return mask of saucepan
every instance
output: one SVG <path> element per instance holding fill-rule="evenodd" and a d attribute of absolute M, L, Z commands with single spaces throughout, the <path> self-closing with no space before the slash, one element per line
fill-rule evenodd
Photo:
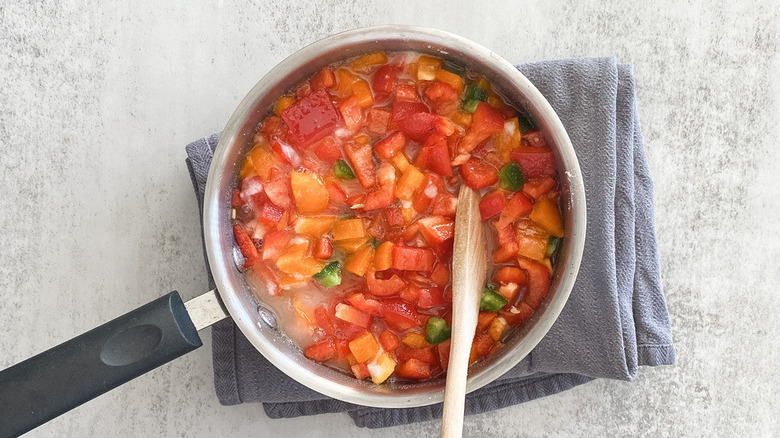
<path fill-rule="evenodd" d="M 256 84 L 238 106 L 224 129 L 210 167 L 205 193 L 202 222 L 208 262 L 217 288 L 184 303 L 177 292 L 173 292 L 73 339 L 0 372 L 0 436 L 21 434 L 119 385 L 201 346 L 198 330 L 231 316 L 243 334 L 262 355 L 291 378 L 324 395 L 359 405 L 388 408 L 411 407 L 433 404 L 443 400 L 444 376 L 417 383 L 395 382 L 374 385 L 305 358 L 298 347 L 288 340 L 276 325 L 272 312 L 256 299 L 238 268 L 239 263 L 231 226 L 231 190 L 236 184 L 242 161 L 251 146 L 254 130 L 278 97 L 328 64 L 369 52 L 412 50 L 458 61 L 473 70 L 483 73 L 499 92 L 516 106 L 527 111 L 552 147 L 560 176 L 561 204 L 566 235 L 545 301 L 529 321 L 509 338 L 499 352 L 472 365 L 466 391 L 473 391 L 496 379 L 526 357 L 548 331 L 566 303 L 579 268 L 584 245 L 586 216 L 584 187 L 576 155 L 565 129 L 555 112 L 539 91 L 511 64 L 486 48 L 457 35 L 434 29 L 397 25 L 387 25 L 352 30 L 327 37 L 300 50 L 277 65 Z"/>

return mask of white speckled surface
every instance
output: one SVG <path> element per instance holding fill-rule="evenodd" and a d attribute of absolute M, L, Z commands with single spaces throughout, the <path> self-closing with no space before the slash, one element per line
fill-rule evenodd
<path fill-rule="evenodd" d="M 621 62 L 635 63 L 638 97 L 649 162 L 656 186 L 657 224 L 665 286 L 677 347 L 677 366 L 642 370 L 634 383 L 598 381 L 552 397 L 465 419 L 465 436 L 780 436 L 780 380 L 776 363 L 780 355 L 780 327 L 776 316 L 780 298 L 780 195 L 778 184 L 780 120 L 780 7 L 777 2 L 694 0 L 681 4 L 665 0 L 630 6 L 595 0 L 481 4 L 476 1 L 324 1 L 318 6 L 302 1 L 219 1 L 174 0 L 163 2 L 86 1 L 79 5 L 58 1 L 2 2 L 0 9 L 0 368 L 6 367 L 176 288 L 186 299 L 206 290 L 197 209 L 184 162 L 184 144 L 221 129 L 245 92 L 278 61 L 309 42 L 342 29 L 389 22 L 425 25 L 459 33 L 518 63 L 560 57 L 617 55 Z M 220 407 L 213 392 L 209 334 L 202 333 L 206 346 L 38 428 L 30 436 L 431 436 L 439 433 L 435 422 L 375 431 L 356 428 L 345 414 L 269 421 L 259 405 Z"/>

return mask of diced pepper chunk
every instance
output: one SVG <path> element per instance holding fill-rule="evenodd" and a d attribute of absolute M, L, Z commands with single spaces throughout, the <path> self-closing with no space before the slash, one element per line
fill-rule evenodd
<path fill-rule="evenodd" d="M 533 205 L 522 193 L 515 193 L 506 203 L 504 208 L 501 212 L 498 220 L 496 224 L 497 229 L 501 229 L 507 226 L 522 216 L 526 215 L 532 211 Z"/>
<path fill-rule="evenodd" d="M 497 111 L 484 102 L 479 102 L 473 115 L 472 122 L 468 130 L 457 146 L 460 153 L 468 153 L 477 147 L 477 145 L 494 133 L 498 132 L 504 129 L 504 119 L 500 112 Z"/>
<path fill-rule="evenodd" d="M 356 379 L 363 380 L 370 377 L 370 374 L 367 365 L 364 363 L 357 363 L 351 366 L 351 369 Z"/>
<path fill-rule="evenodd" d="M 347 129 L 351 130 L 355 130 L 359 128 L 363 119 L 362 108 L 359 98 L 354 94 L 339 104 L 339 111 Z"/>
<path fill-rule="evenodd" d="M 368 242 L 370 238 L 369 236 L 364 236 L 366 237 L 341 240 L 335 242 L 335 246 L 340 249 L 348 253 L 353 253 L 363 248 Z"/>
<path fill-rule="evenodd" d="M 526 270 L 528 274 L 528 290 L 522 301 L 533 309 L 537 309 L 548 292 L 550 279 L 550 273 L 548 269 L 545 265 L 524 257 L 518 257 L 518 263 L 521 268 Z"/>
<path fill-rule="evenodd" d="M 330 134 L 335 128 L 339 120 L 339 116 L 331 101 L 327 92 L 323 90 L 318 90 L 286 108 L 281 114 L 291 134 L 300 145 L 308 145 Z"/>
<path fill-rule="evenodd" d="M 372 67 L 376 65 L 383 64 L 387 63 L 388 57 L 384 52 L 375 52 L 368 54 L 364 55 L 357 58 L 352 62 L 352 68 L 355 70 L 363 70 Z"/>
<path fill-rule="evenodd" d="M 415 310 L 413 305 L 401 299 L 394 298 L 386 299 L 382 302 L 381 312 L 389 328 L 399 331 L 403 331 L 420 326 L 419 316 Z"/>
<path fill-rule="evenodd" d="M 373 363 L 368 364 L 368 367 L 373 383 L 378 384 L 382 383 L 392 374 L 397 364 L 390 354 L 385 352 L 381 354 Z"/>
<path fill-rule="evenodd" d="M 461 176 L 462 176 L 465 184 L 476 191 L 494 184 L 498 181 L 498 172 L 493 166 L 478 158 L 472 157 L 460 167 Z"/>
<path fill-rule="evenodd" d="M 376 249 L 373 262 L 373 266 L 376 271 L 383 271 L 392 268 L 392 250 L 394 246 L 392 242 L 382 242 Z"/>
<path fill-rule="evenodd" d="M 488 332 L 491 338 L 495 341 L 499 341 L 505 329 L 507 324 L 503 317 L 499 316 L 493 320 L 489 328 Z"/>
<path fill-rule="evenodd" d="M 380 316 L 380 309 L 381 303 L 378 301 L 370 298 L 366 298 L 364 294 L 360 293 L 355 293 L 346 297 L 346 300 L 353 306 L 357 309 L 366 313 L 376 316 Z"/>
<path fill-rule="evenodd" d="M 391 114 L 390 112 L 383 109 L 371 108 L 368 113 L 366 123 L 366 128 L 368 132 L 378 135 L 384 135 L 388 130 Z"/>
<path fill-rule="evenodd" d="M 375 72 L 372 78 L 372 88 L 375 94 L 376 100 L 383 101 L 392 94 L 394 85 L 395 85 L 397 74 L 397 68 L 393 65 L 383 65 Z"/>
<path fill-rule="evenodd" d="M 542 229 L 533 222 L 526 219 L 517 221 L 516 230 L 516 238 L 518 245 L 518 254 L 534 260 L 542 260 L 546 257 L 549 238 L 547 232 Z"/>
<path fill-rule="evenodd" d="M 344 265 L 344 269 L 358 276 L 363 276 L 368 270 L 370 268 L 373 257 L 374 250 L 371 246 L 367 245 L 366 246 L 349 255 Z"/>
<path fill-rule="evenodd" d="M 295 223 L 294 228 L 295 232 L 300 235 L 305 235 L 313 238 L 317 238 L 329 232 L 336 221 L 336 216 L 320 216 L 318 217 L 298 217 Z"/>
<path fill-rule="evenodd" d="M 385 330 L 379 334 L 379 342 L 382 348 L 386 351 L 391 352 L 396 350 L 400 346 L 399 341 L 397 336 L 389 330 Z"/>
<path fill-rule="evenodd" d="M 372 319 L 371 315 L 361 311 L 347 304 L 340 303 L 335 306 L 335 314 L 336 318 L 363 328 L 366 329 L 370 327 Z"/>
<path fill-rule="evenodd" d="M 325 67 L 313 77 L 311 81 L 311 85 L 313 90 L 326 89 L 330 89 L 335 88 L 336 84 L 336 79 L 335 75 L 331 69 L 327 67 Z"/>
<path fill-rule="evenodd" d="M 344 149 L 352 165 L 354 171 L 361 185 L 365 188 L 370 188 L 375 184 L 374 165 L 371 146 L 367 145 L 349 144 L 344 147 Z"/>
<path fill-rule="evenodd" d="M 333 287 L 341 284 L 342 279 L 341 274 L 341 267 L 339 261 L 333 261 L 324 266 L 321 271 L 313 275 L 313 278 L 317 279 L 323 286 L 328 287 Z"/>
<path fill-rule="evenodd" d="M 442 176 L 448 177 L 452 175 L 452 169 L 449 158 L 449 150 L 447 144 L 447 140 L 442 134 L 432 134 L 427 138 L 416 159 L 415 164 L 418 168 L 428 170 Z"/>
<path fill-rule="evenodd" d="M 314 360 L 318 362 L 323 362 L 327 360 L 332 359 L 336 356 L 336 352 L 335 348 L 333 344 L 330 340 L 323 340 L 323 341 L 313 344 L 308 347 L 304 350 L 304 355 L 308 358 Z"/>
<path fill-rule="evenodd" d="M 379 168 L 376 175 L 376 179 L 379 186 L 376 190 L 372 191 L 367 194 L 363 209 L 367 211 L 383 208 L 389 206 L 393 201 L 395 197 L 396 183 L 396 176 L 394 167 L 387 163 L 382 163 Z"/>
<path fill-rule="evenodd" d="M 291 185 L 297 208 L 300 213 L 306 215 L 318 214 L 327 209 L 329 200 L 329 194 L 327 189 L 322 181 L 317 175 L 306 172 L 291 172 Z"/>
<path fill-rule="evenodd" d="M 286 230 L 279 230 L 266 234 L 263 239 L 262 256 L 262 260 L 276 260 L 282 253 L 284 249 L 292 238 L 293 236 L 293 232 Z"/>
<path fill-rule="evenodd" d="M 396 188 L 396 195 L 399 199 L 406 200 L 411 200 L 414 194 L 423 184 L 425 180 L 425 174 L 416 167 L 410 164 L 403 172 L 402 175 L 399 179 Z"/>
<path fill-rule="evenodd" d="M 402 131 L 396 131 L 374 145 L 374 150 L 380 158 L 387 159 L 393 158 L 398 152 L 402 150 L 406 144 L 406 139 Z"/>
<path fill-rule="evenodd" d="M 380 351 L 380 347 L 371 333 L 367 332 L 359 337 L 349 342 L 349 347 L 357 362 L 360 363 L 366 362 L 374 358 Z"/>
<path fill-rule="evenodd" d="M 410 379 L 423 380 L 431 377 L 431 368 L 430 364 L 422 362 L 416 359 L 409 359 L 396 368 L 395 373 L 397 376 Z"/>
<path fill-rule="evenodd" d="M 533 209 L 529 216 L 530 219 L 550 234 L 556 237 L 563 237 L 564 233 L 560 213 L 556 204 L 547 197 L 543 197 L 534 204 Z"/>
<path fill-rule="evenodd" d="M 526 177 L 530 179 L 537 178 L 554 178 L 556 174 L 554 155 L 550 149 L 542 147 L 530 147 L 522 146 L 510 152 L 510 159 L 518 164 Z"/>
<path fill-rule="evenodd" d="M 423 55 L 418 58 L 417 65 L 417 72 L 416 77 L 420 80 L 431 81 L 435 79 L 437 72 L 441 69 L 442 59 L 434 57 Z"/>
<path fill-rule="evenodd" d="M 444 319 L 437 317 L 432 317 L 427 320 L 425 340 L 430 344 L 439 344 L 449 339 L 451 335 L 451 328 L 449 327 Z"/>
<path fill-rule="evenodd" d="M 501 310 L 499 314 L 503 317 L 509 326 L 519 326 L 525 323 L 534 312 L 534 309 L 524 302 L 520 302 L 517 306 L 512 306 L 508 309 Z"/>
<path fill-rule="evenodd" d="M 509 266 L 504 266 L 499 269 L 494 277 L 494 280 L 501 283 L 527 284 L 527 276 L 524 270 L 517 267 Z"/>
<path fill-rule="evenodd" d="M 359 218 L 347 219 L 336 220 L 333 224 L 333 237 L 336 242 L 344 240 L 366 237 L 366 232 L 363 224 L 363 220 Z"/>
<path fill-rule="evenodd" d="M 422 334 L 411 332 L 404 336 L 402 342 L 406 345 L 410 347 L 417 348 L 422 348 L 429 347 L 430 345 Z"/>
<path fill-rule="evenodd" d="M 393 268 L 400 270 L 423 271 L 432 271 L 435 259 L 434 253 L 430 249 L 394 246 L 393 249 Z"/>
<path fill-rule="evenodd" d="M 480 200 L 479 205 L 480 214 L 483 221 L 491 218 L 499 214 L 503 208 L 505 203 L 505 195 L 499 190 L 497 190 L 487 195 L 486 195 Z"/>
<path fill-rule="evenodd" d="M 240 250 L 245 259 L 244 268 L 251 268 L 260 258 L 259 252 L 245 231 L 238 225 L 234 223 L 233 230 L 235 239 Z"/>
<path fill-rule="evenodd" d="M 506 299 L 495 291 L 492 287 L 486 287 L 483 291 L 481 298 L 479 307 L 481 311 L 492 312 L 498 312 L 502 308 L 508 303 Z"/>

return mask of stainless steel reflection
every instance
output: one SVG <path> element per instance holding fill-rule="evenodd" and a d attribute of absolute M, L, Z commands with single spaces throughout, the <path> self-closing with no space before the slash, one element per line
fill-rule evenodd
<path fill-rule="evenodd" d="M 254 130 L 278 97 L 326 65 L 357 55 L 377 50 L 394 51 L 412 50 L 460 61 L 469 68 L 483 73 L 502 94 L 516 105 L 528 111 L 554 149 L 558 168 L 561 175 L 562 202 L 566 235 L 548 295 L 540 308 L 520 331 L 509 339 L 502 351 L 471 367 L 467 390 L 473 391 L 496 379 L 522 360 L 545 335 L 565 305 L 579 268 L 584 245 L 586 216 L 584 187 L 576 155 L 564 127 L 552 108 L 537 89 L 512 65 L 491 51 L 462 37 L 438 30 L 408 26 L 390 25 L 358 29 L 334 35 L 307 46 L 281 62 L 260 80 L 240 103 L 224 130 L 212 161 L 205 193 L 203 220 L 208 259 L 219 293 L 235 322 L 251 343 L 273 364 L 295 380 L 325 395 L 360 405 L 380 407 L 411 407 L 431 404 L 443 401 L 444 377 L 420 383 L 389 383 L 376 386 L 307 360 L 295 346 L 270 325 L 262 322 L 257 303 L 234 262 L 233 253 L 234 246 L 230 220 L 230 193 L 236 182 L 242 159 L 250 147 Z"/>

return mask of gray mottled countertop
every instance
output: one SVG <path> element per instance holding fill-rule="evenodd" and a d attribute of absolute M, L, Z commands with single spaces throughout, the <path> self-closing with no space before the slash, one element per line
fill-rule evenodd
<path fill-rule="evenodd" d="M 465 419 L 466 436 L 780 436 L 779 395 L 780 325 L 776 314 L 780 299 L 780 185 L 780 7 L 777 2 L 696 0 L 680 4 L 670 1 L 617 4 L 600 0 L 531 2 L 417 1 L 235 1 L 173 1 L 157 2 L 85 1 L 78 5 L 60 1 L 4 2 L 0 7 L 0 350 L 0 367 L 6 367 L 176 288 L 187 299 L 206 289 L 196 206 L 184 161 L 184 144 L 221 129 L 241 98 L 261 76 L 285 56 L 320 37 L 349 28 L 390 22 L 424 25 L 460 33 L 516 63 L 553 58 L 612 55 L 635 66 L 639 104 L 649 162 L 656 186 L 657 226 L 665 288 L 677 347 L 677 366 L 642 370 L 635 382 L 596 381 L 555 396 Z M 343 413 L 288 420 L 268 420 L 258 405 L 220 407 L 213 391 L 208 333 L 206 347 L 92 401 L 34 431 L 31 436 L 427 436 L 439 433 L 435 422 L 376 431 L 357 429 Z"/>

